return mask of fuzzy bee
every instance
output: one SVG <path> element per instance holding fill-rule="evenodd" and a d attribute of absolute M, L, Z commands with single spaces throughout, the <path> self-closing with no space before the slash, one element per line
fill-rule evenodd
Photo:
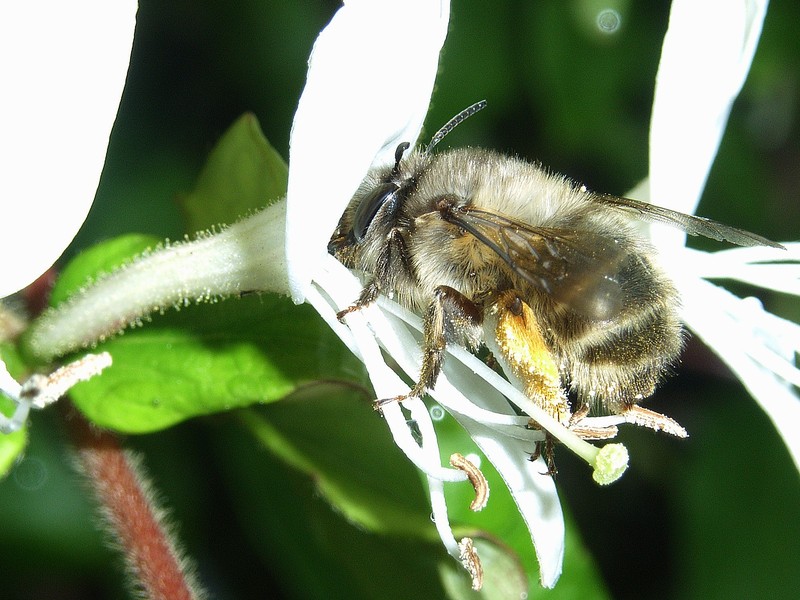
<path fill-rule="evenodd" d="M 685 437 L 684 429 L 670 418 L 637 405 L 651 394 L 679 357 L 684 337 L 678 313 L 679 297 L 675 287 L 656 263 L 653 249 L 635 226 L 637 220 L 664 222 L 693 234 L 741 245 L 781 246 L 760 236 L 712 221 L 633 200 L 597 193 L 531 163 L 483 149 L 467 148 L 434 153 L 432 148 L 459 123 L 485 105 L 483 101 L 463 111 L 436 134 L 427 148 L 409 152 L 407 143 L 397 147 L 394 166 L 372 169 L 347 207 L 330 242 L 329 251 L 346 266 L 364 274 L 367 282 L 359 298 L 339 318 L 372 302 L 382 294 L 424 315 L 423 361 L 419 378 L 408 394 L 389 401 L 421 396 L 435 385 L 449 343 L 475 349 L 486 342 L 506 365 L 506 375 L 519 381 L 525 394 L 564 424 L 574 425 L 591 411 L 624 415 L 625 420 Z"/>

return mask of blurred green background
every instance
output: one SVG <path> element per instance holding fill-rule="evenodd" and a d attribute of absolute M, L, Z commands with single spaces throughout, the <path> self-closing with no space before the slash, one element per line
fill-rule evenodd
<path fill-rule="evenodd" d="M 800 479 L 784 447 L 761 410 L 703 347 L 690 341 L 682 367 L 647 405 L 674 417 L 692 433 L 688 440 L 676 440 L 629 428 L 620 435 L 632 454 L 632 467 L 624 478 L 609 488 L 597 488 L 580 463 L 565 452 L 559 453 L 559 493 L 607 586 L 607 591 L 560 586 L 545 597 L 690 598 L 796 598 L 800 592 Z M 646 175 L 648 126 L 654 79 L 669 10 L 669 2 L 499 0 L 491 3 L 454 0 L 449 35 L 426 129 L 429 135 L 461 108 L 486 97 L 490 107 L 448 136 L 445 145 L 482 145 L 537 160 L 598 190 L 622 195 Z M 185 233 L 176 197 L 189 191 L 213 144 L 243 111 L 254 112 L 270 142 L 286 157 L 292 116 L 305 79 L 305 63 L 315 37 L 337 8 L 337 2 L 141 1 L 130 71 L 96 202 L 71 252 L 131 230 L 176 239 Z M 205 583 L 215 598 L 303 598 L 310 592 L 287 579 L 285 561 L 303 562 L 312 579 L 320 549 L 304 554 L 303 531 L 293 529 L 298 514 L 314 514 L 325 523 L 332 564 L 358 561 L 368 577 L 372 560 L 380 560 L 380 541 L 348 526 L 316 495 L 312 481 L 249 445 L 227 419 L 196 419 L 158 434 L 128 438 L 127 445 L 143 451 L 146 464 Z M 104 547 L 85 489 L 69 466 L 70 456 L 57 413 L 35 414 L 27 456 L 0 486 L 0 598 L 127 598 L 115 554 Z M 800 216 L 800 141 L 797 116 L 800 97 L 800 4 L 786 0 L 771 3 L 750 78 L 734 110 L 700 208 L 701 214 L 781 240 L 797 239 Z M 597 11 L 610 6 L 621 13 L 621 27 L 614 33 L 602 33 L 596 25 Z M 364 85 L 403 85 L 403 49 L 398 47 L 396 63 L 386 66 L 391 74 Z M 800 317 L 797 307 L 781 296 L 763 298 L 771 310 Z M 407 559 L 399 567 L 411 581 L 436 568 Z M 362 590 L 348 594 L 322 587 L 316 597 L 371 597 Z M 438 597 L 421 586 L 413 597 Z M 242 515 L 242 506 L 260 506 L 262 511 Z"/>

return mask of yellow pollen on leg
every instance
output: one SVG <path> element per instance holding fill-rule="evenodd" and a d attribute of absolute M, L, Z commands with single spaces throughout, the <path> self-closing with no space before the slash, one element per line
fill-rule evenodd
<path fill-rule="evenodd" d="M 570 407 L 561 383 L 560 374 L 554 358 L 545 341 L 532 311 L 526 303 L 517 300 L 513 292 L 505 292 L 495 305 L 498 317 L 495 335 L 499 347 L 508 362 L 515 376 L 523 382 L 525 394 L 561 422 L 570 415 Z"/>

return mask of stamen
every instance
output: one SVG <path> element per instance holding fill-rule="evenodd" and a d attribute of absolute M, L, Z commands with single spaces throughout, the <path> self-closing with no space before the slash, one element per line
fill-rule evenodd
<path fill-rule="evenodd" d="M 34 375 L 21 386 L 20 397 L 28 399 L 32 407 L 41 409 L 54 402 L 67 393 L 69 389 L 79 382 L 87 380 L 99 374 L 113 362 L 111 356 L 107 351 L 99 354 L 89 354 L 56 370 L 48 376 Z"/>
<path fill-rule="evenodd" d="M 450 458 L 450 465 L 465 472 L 469 481 L 472 485 L 475 491 L 476 495 L 469 507 L 472 511 L 477 512 L 481 511 L 487 504 L 490 492 L 487 480 L 481 471 L 475 464 L 459 453 L 453 453 Z"/>
<path fill-rule="evenodd" d="M 460 554 L 460 558 L 463 566 L 470 574 L 472 578 L 472 589 L 475 591 L 481 591 L 483 583 L 483 569 L 477 551 L 471 538 L 465 537 L 460 541 L 458 546 Z"/>
<path fill-rule="evenodd" d="M 477 364 L 469 364 L 474 371 L 504 395 L 515 405 L 549 433 L 577 455 L 585 460 L 594 470 L 593 476 L 597 481 L 599 476 L 605 483 L 610 483 L 620 477 L 627 467 L 627 458 L 622 469 L 617 468 L 613 472 L 605 472 L 606 465 L 597 465 L 597 457 L 601 449 L 585 441 L 507 381 L 475 359 Z M 461 361 L 467 363 L 466 351 L 454 347 L 452 354 Z M 487 339 L 487 346 L 497 356 L 502 356 L 491 339 Z M 620 447 L 627 457 L 627 452 L 621 444 L 613 444 Z"/>
<path fill-rule="evenodd" d="M 0 360 L 0 390 L 16 404 L 15 412 L 10 418 L 0 414 L 0 433 L 7 434 L 20 430 L 24 426 L 31 408 L 41 409 L 54 402 L 67 393 L 69 389 L 79 382 L 87 380 L 101 372 L 112 363 L 111 354 L 104 352 L 100 354 L 89 354 L 82 358 L 64 366 L 49 375 L 34 374 L 20 386 L 5 372 L 5 364 Z"/>

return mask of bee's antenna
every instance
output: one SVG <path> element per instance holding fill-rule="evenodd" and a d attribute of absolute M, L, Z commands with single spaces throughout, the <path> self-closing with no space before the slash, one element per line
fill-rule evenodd
<path fill-rule="evenodd" d="M 394 178 L 399 176 L 400 170 L 400 163 L 402 159 L 403 155 L 410 146 L 410 142 L 402 142 L 397 146 L 395 154 L 395 164 L 392 170 L 392 177 Z"/>
<path fill-rule="evenodd" d="M 425 150 L 425 154 L 430 154 L 435 146 L 458 125 L 468 118 L 486 107 L 488 101 L 482 100 L 463 110 L 447 122 L 432 138 Z"/>

